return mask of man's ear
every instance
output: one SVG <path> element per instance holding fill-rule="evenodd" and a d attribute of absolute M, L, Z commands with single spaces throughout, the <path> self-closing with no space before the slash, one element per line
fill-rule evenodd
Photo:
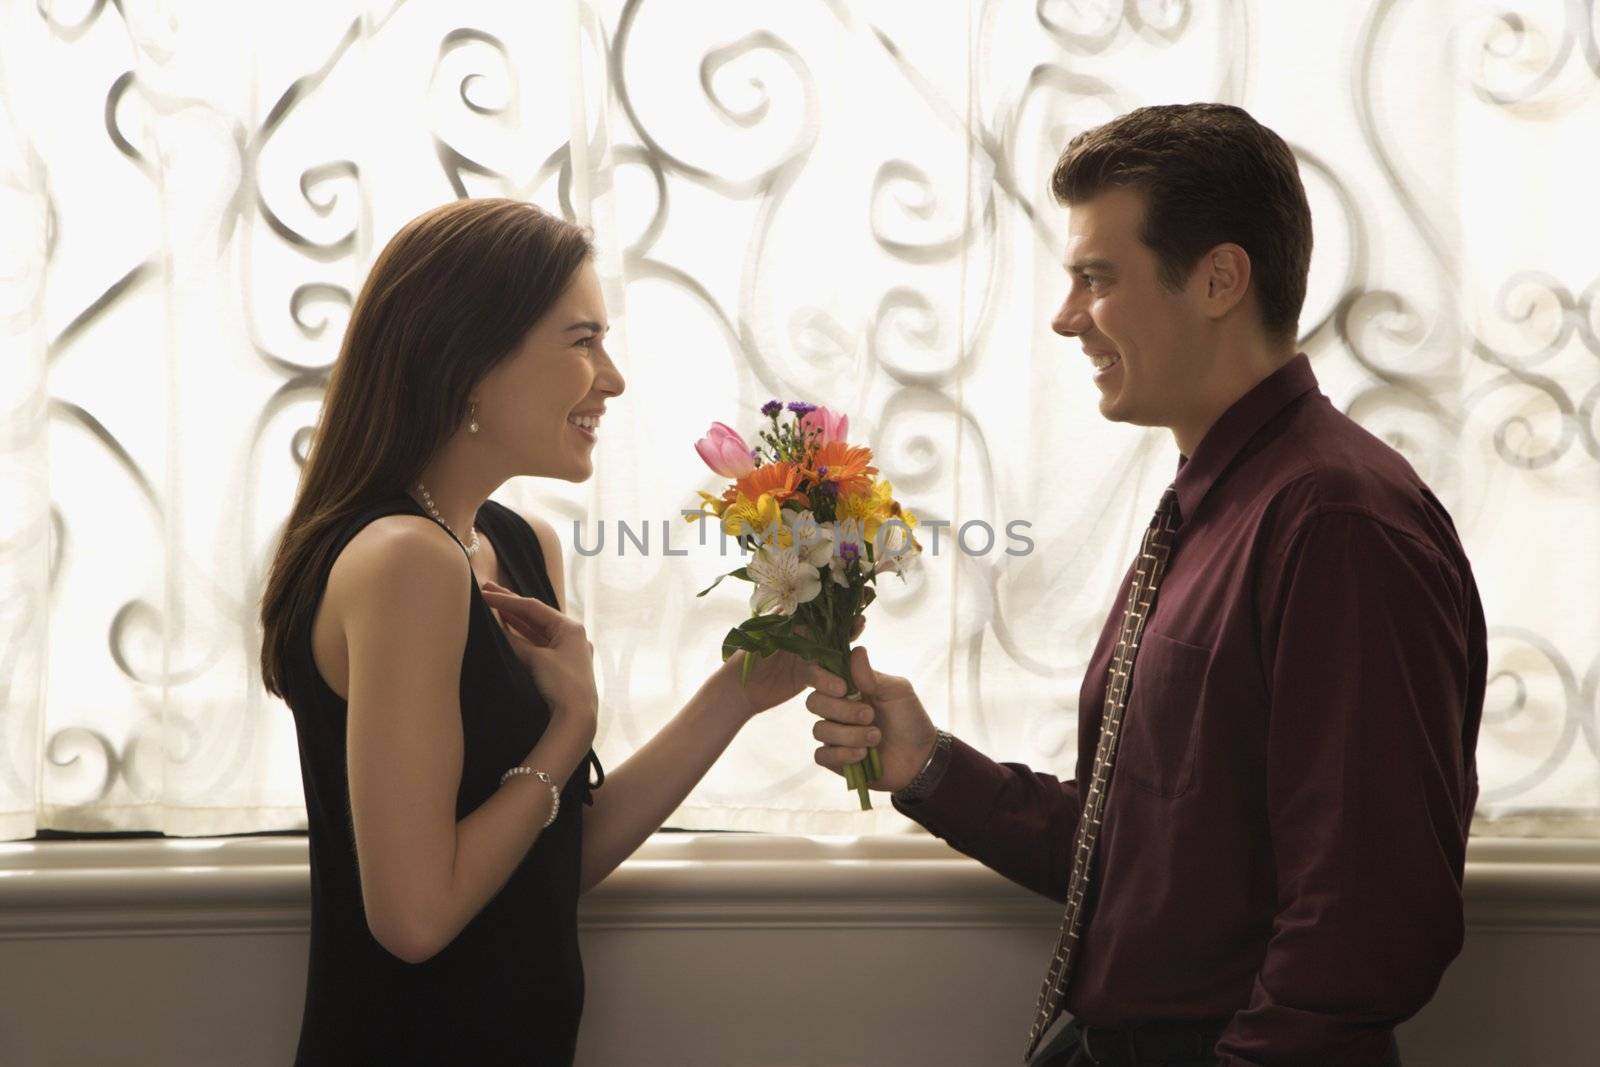
<path fill-rule="evenodd" d="M 1243 301 L 1247 292 L 1251 273 L 1251 265 L 1248 254 L 1238 244 L 1226 243 L 1216 246 L 1204 255 L 1196 269 L 1204 312 L 1210 319 L 1221 319 Z"/>

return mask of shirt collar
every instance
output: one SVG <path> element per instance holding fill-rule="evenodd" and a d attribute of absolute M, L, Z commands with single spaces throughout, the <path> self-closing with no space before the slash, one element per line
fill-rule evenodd
<path fill-rule="evenodd" d="M 1300 353 L 1254 387 L 1230 407 L 1213 425 L 1196 448 L 1192 457 L 1180 457 L 1178 473 L 1174 483 L 1181 520 L 1194 515 L 1209 491 L 1244 448 L 1267 423 L 1291 403 L 1317 388 L 1317 381 L 1306 354 Z"/>

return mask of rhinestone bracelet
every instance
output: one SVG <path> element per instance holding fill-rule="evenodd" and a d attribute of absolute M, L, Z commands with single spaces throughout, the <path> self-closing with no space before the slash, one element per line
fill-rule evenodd
<path fill-rule="evenodd" d="M 549 774 L 541 770 L 537 770 L 523 765 L 518 765 L 509 769 L 501 776 L 499 785 L 503 786 L 512 776 L 525 775 L 530 775 L 549 786 L 551 792 L 553 804 L 551 813 L 541 828 L 546 829 L 553 824 L 560 810 L 561 796 L 560 791 Z"/>

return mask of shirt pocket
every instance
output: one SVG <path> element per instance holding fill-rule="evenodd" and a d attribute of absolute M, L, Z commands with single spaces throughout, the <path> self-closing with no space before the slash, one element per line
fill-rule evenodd
<path fill-rule="evenodd" d="M 1133 682 L 1123 720 L 1123 734 L 1113 774 L 1163 798 L 1175 798 L 1186 792 L 1192 783 L 1199 732 L 1201 700 L 1212 651 L 1148 631 L 1143 634 L 1135 660 Z"/>

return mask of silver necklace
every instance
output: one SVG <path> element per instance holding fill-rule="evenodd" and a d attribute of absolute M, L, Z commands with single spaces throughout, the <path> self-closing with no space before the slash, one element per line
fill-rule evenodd
<path fill-rule="evenodd" d="M 456 533 L 443 519 L 436 507 L 431 496 L 423 483 L 419 480 L 416 484 L 416 488 L 422 498 L 422 502 L 425 509 L 431 517 L 442 525 L 460 542 L 461 538 Z M 470 530 L 471 535 L 470 542 L 466 544 L 465 550 L 469 557 L 475 554 L 479 548 L 479 535 L 474 525 Z"/>

